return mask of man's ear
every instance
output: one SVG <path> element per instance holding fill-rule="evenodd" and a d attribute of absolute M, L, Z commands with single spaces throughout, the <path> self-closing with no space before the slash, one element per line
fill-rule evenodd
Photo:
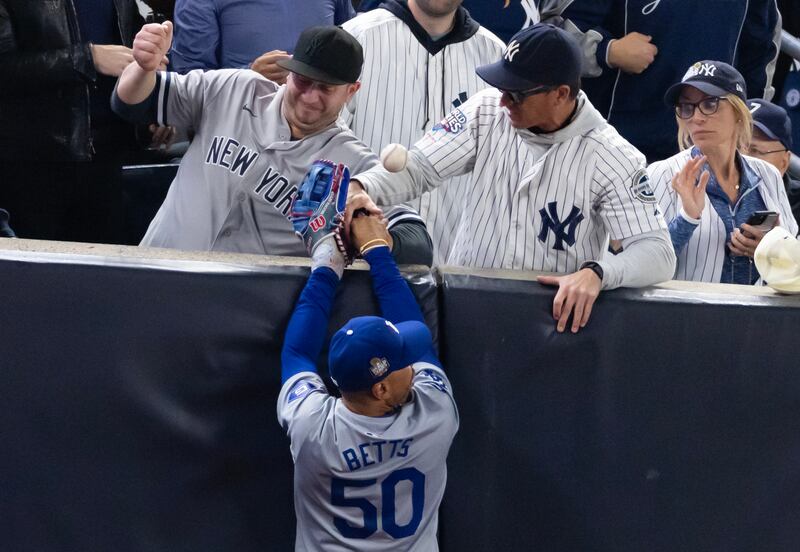
<path fill-rule="evenodd" d="M 349 101 L 361 87 L 361 83 L 362 82 L 358 81 L 356 82 L 348 85 L 348 89 L 347 101 Z"/>
<path fill-rule="evenodd" d="M 785 151 L 782 157 L 781 162 L 779 168 L 781 175 L 785 174 L 789 167 L 791 158 L 791 151 Z"/>
<path fill-rule="evenodd" d="M 388 395 L 388 390 L 386 385 L 384 381 L 381 381 L 374 384 L 371 389 L 373 397 L 378 400 L 381 400 Z"/>
<path fill-rule="evenodd" d="M 555 90 L 557 99 L 559 103 L 564 103 L 570 101 L 570 93 L 571 91 L 569 85 L 561 85 Z"/>

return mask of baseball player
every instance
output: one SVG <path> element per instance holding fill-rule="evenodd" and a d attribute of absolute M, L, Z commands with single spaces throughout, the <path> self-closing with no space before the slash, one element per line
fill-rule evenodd
<path fill-rule="evenodd" d="M 336 27 L 313 27 L 301 33 L 294 58 L 283 62 L 291 74 L 286 85 L 280 86 L 249 70 L 193 71 L 185 75 L 155 70 L 171 45 L 172 23 L 145 25 L 136 37 L 133 47 L 134 60 L 121 76 L 111 103 L 117 113 L 134 122 L 164 121 L 194 131 L 194 137 L 165 200 L 142 240 L 142 245 L 193 250 L 208 250 L 277 255 L 305 255 L 288 222 L 289 209 L 298 185 L 311 162 L 317 158 L 336 158 L 360 171 L 380 163 L 377 156 L 337 119 L 342 107 L 359 89 L 358 77 L 363 57 L 360 46 L 349 34 Z M 420 218 L 407 209 L 388 211 L 393 250 L 398 262 L 431 264 L 431 242 Z"/>
<path fill-rule="evenodd" d="M 435 187 L 450 176 L 471 173 L 471 179 L 459 188 L 467 205 L 450 256 L 450 263 L 474 267 L 520 269 L 567 273 L 567 276 L 540 276 L 539 282 L 560 286 L 552 308 L 558 331 L 563 331 L 571 314 L 573 333 L 586 324 L 600 289 L 645 286 L 671 278 L 676 263 L 666 226 L 648 182 L 643 156 L 606 123 L 580 90 L 581 51 L 568 32 L 547 24 L 536 24 L 516 34 L 498 62 L 477 68 L 478 75 L 495 87 L 478 93 L 434 127 L 410 151 L 405 169 L 397 174 L 375 169 L 355 176 L 349 212 L 358 207 L 373 208 L 361 187 L 380 203 L 405 201 Z M 615 256 L 605 256 L 609 238 L 621 240 L 625 251 Z"/>
<path fill-rule="evenodd" d="M 314 365 L 323 347 L 329 317 L 345 261 L 334 241 L 336 188 L 344 208 L 347 178 L 339 165 L 324 173 L 336 180 L 319 195 L 315 182 L 304 182 L 294 212 L 307 215 L 294 221 L 312 254 L 312 273 L 297 303 L 286 332 L 282 354 L 282 387 L 277 404 L 278 420 L 291 438 L 291 453 L 295 464 L 294 493 L 297 522 L 296 550 L 423 551 L 437 551 L 438 508 L 446 486 L 446 456 L 458 426 L 458 415 L 450 384 L 434 352 L 430 334 L 417 303 L 389 253 L 386 229 L 375 217 L 359 216 L 350 227 L 356 245 L 370 266 L 374 290 L 385 318 L 366 316 L 351 319 L 332 338 L 329 349 L 328 371 L 341 392 L 341 399 L 330 396 Z M 315 220 L 326 220 L 322 227 L 307 224 Z"/>
<path fill-rule="evenodd" d="M 364 92 L 353 97 L 346 105 L 342 115 L 354 133 L 376 152 L 391 143 L 399 143 L 409 148 L 449 112 L 486 85 L 475 73 L 475 68 L 499 58 L 505 46 L 496 36 L 473 20 L 461 5 L 461 0 L 438 2 L 430 0 L 387 0 L 377 9 L 360 15 L 344 24 L 343 28 L 352 34 L 363 47 L 365 59 L 361 76 Z M 462 211 L 463 195 L 458 193 L 458 184 L 452 185 L 448 183 L 423 194 L 412 203 L 425 221 L 433 240 L 435 264 L 445 264 Z M 464 180 L 467 176 L 457 176 L 451 180 Z"/>

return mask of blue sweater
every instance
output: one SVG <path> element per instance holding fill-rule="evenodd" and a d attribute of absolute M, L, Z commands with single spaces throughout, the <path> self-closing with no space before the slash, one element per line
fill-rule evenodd
<path fill-rule="evenodd" d="M 342 24 L 355 14 L 350 0 L 177 0 L 175 6 L 175 31 L 172 49 L 170 54 L 171 68 L 181 74 L 193 69 L 246 68 L 262 54 L 272 50 L 283 50 L 291 53 L 301 32 L 308 26 Z"/>
<path fill-rule="evenodd" d="M 668 158 L 677 152 L 677 129 L 673 111 L 664 105 L 663 96 L 669 86 L 680 81 L 687 69 L 696 61 L 707 59 L 723 61 L 734 65 L 745 78 L 749 98 L 763 97 L 771 81 L 773 67 L 767 66 L 777 55 L 777 46 L 773 41 L 778 15 L 774 0 L 575 0 L 563 13 L 563 17 L 570 20 L 584 32 L 594 30 L 603 36 L 594 56 L 603 73 L 599 77 L 583 79 L 583 87 L 591 101 L 617 130 L 652 161 Z M 630 31 L 652 36 L 652 42 L 659 49 L 654 61 L 641 75 L 623 73 L 606 65 L 607 46 L 611 39 L 624 37 Z"/>

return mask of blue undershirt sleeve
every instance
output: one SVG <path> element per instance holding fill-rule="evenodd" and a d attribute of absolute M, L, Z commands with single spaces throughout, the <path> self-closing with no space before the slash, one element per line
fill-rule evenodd
<path fill-rule="evenodd" d="M 668 224 L 669 230 L 674 249 L 677 255 L 685 247 L 698 225 L 691 223 L 679 214 Z"/>
<path fill-rule="evenodd" d="M 298 373 L 308 371 L 317 373 L 316 362 L 325 342 L 327 326 L 339 280 L 338 276 L 329 267 L 321 267 L 312 272 L 298 300 L 286 331 L 281 357 L 282 368 L 281 372 L 282 384 Z"/>
<path fill-rule="evenodd" d="M 367 252 L 364 258 L 369 264 L 372 278 L 373 288 L 378 300 L 384 318 L 394 323 L 414 320 L 425 323 L 424 317 L 416 300 L 407 283 L 400 273 L 388 247 L 377 247 Z M 432 347 L 419 361 L 427 362 L 442 368 L 441 363 Z"/>

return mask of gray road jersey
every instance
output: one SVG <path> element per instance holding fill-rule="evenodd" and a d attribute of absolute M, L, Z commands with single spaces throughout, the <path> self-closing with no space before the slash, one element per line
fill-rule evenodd
<path fill-rule="evenodd" d="M 249 70 L 225 70 L 204 72 L 197 70 L 184 75 L 157 73 L 158 123 L 193 129 L 195 136 L 181 164 L 165 200 L 142 241 L 142 245 L 190 250 L 211 250 L 278 255 L 306 256 L 304 245 L 295 235 L 287 218 L 292 198 L 313 160 L 324 158 L 347 164 L 353 174 L 379 163 L 378 157 L 339 121 L 327 129 L 301 140 L 292 141 L 289 126 L 281 112 L 282 97 L 285 89 Z"/>
<path fill-rule="evenodd" d="M 278 419 L 291 439 L 291 453 L 295 464 L 294 499 L 297 518 L 296 551 L 433 551 L 437 550 L 438 509 L 446 484 L 446 456 L 458 426 L 458 414 L 448 378 L 440 369 L 427 363 L 414 364 L 413 399 L 393 415 L 378 418 L 359 415 L 347 409 L 341 400 L 328 395 L 321 377 L 311 372 L 299 373 L 284 384 L 278 399 Z"/>

